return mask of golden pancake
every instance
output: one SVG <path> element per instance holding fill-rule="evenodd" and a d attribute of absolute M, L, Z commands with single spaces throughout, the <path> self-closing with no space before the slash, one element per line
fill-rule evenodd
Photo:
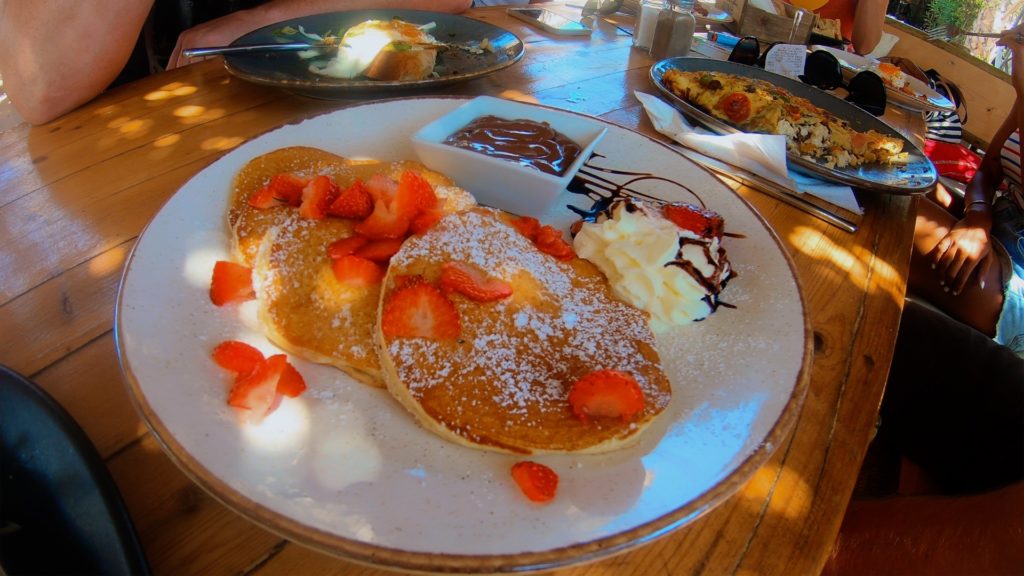
<path fill-rule="evenodd" d="M 232 234 L 234 258 L 239 262 L 252 267 L 265 233 L 288 219 L 296 217 L 296 210 L 290 206 L 277 206 L 265 209 L 258 209 L 249 205 L 248 201 L 251 195 L 269 182 L 273 176 L 283 173 L 291 173 L 307 179 L 320 174 L 331 174 L 338 183 L 350 177 L 349 161 L 345 158 L 316 148 L 298 146 L 279 149 L 252 159 L 236 175 L 232 185 L 232 191 L 228 213 L 228 224 Z"/>
<path fill-rule="evenodd" d="M 356 221 L 329 217 L 317 220 L 299 217 L 297 207 L 286 206 L 259 210 L 240 210 L 248 238 L 254 238 L 262 227 L 267 226 L 253 262 L 253 278 L 258 304 L 260 321 L 268 337 L 283 349 L 308 360 L 335 366 L 362 382 L 382 387 L 378 357 L 373 346 L 380 284 L 356 285 L 340 282 L 335 277 L 327 248 L 331 243 L 354 235 Z M 315 154 L 310 165 L 332 168 L 334 181 L 344 189 L 358 178 L 365 181 L 380 173 L 396 179 L 406 170 L 417 171 L 433 184 L 442 209 L 448 211 L 460 210 L 475 205 L 471 195 L 452 185 L 449 179 L 414 162 L 332 164 L 323 162 L 324 156 Z M 259 212 L 272 212 L 274 216 L 265 218 Z M 240 234 L 239 243 L 245 245 Z"/>
<path fill-rule="evenodd" d="M 381 297 L 381 312 L 388 308 L 389 296 L 419 279 L 437 286 L 442 264 L 450 262 L 467 263 L 512 286 L 512 296 L 492 302 L 475 302 L 454 291 L 447 296 L 458 312 L 459 336 L 447 339 L 386 336 L 378 313 L 377 343 L 387 388 L 426 428 L 451 441 L 473 447 L 517 453 L 574 452 L 601 452 L 617 448 L 643 430 L 668 404 L 671 394 L 644 312 L 614 298 L 606 279 L 590 262 L 577 258 L 564 263 L 538 250 L 532 242 L 508 225 L 497 211 L 482 208 L 447 216 L 423 235 L 410 238 L 391 261 Z M 606 369 L 626 372 L 633 376 L 644 393 L 643 409 L 628 423 L 618 419 L 591 419 L 586 425 L 574 415 L 567 397 L 575 381 L 592 372 Z"/>

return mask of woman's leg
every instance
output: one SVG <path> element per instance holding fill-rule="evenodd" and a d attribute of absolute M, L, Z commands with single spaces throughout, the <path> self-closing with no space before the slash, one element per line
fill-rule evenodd
<path fill-rule="evenodd" d="M 931 303 L 951 316 L 991 337 L 995 336 L 996 326 L 1003 303 L 1003 275 L 1000 263 L 994 251 L 988 256 L 993 260 L 986 274 L 979 278 L 976 273 L 969 281 L 962 292 L 956 296 L 947 286 L 940 284 L 940 278 L 932 267 L 928 254 L 948 232 L 958 220 L 944 208 L 928 198 L 920 198 L 918 204 L 913 251 L 910 270 L 909 287 L 910 291 Z"/>

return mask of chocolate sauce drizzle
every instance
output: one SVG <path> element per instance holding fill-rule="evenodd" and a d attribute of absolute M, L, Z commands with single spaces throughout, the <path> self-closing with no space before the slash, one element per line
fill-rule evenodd
<path fill-rule="evenodd" d="M 706 203 L 693 189 L 672 179 L 648 173 L 627 171 L 600 166 L 594 163 L 595 158 L 607 158 L 594 152 L 567 187 L 568 192 L 589 198 L 593 203 L 588 210 L 570 204 L 566 207 L 578 215 L 583 222 L 596 222 L 599 216 L 612 217 L 611 208 L 617 200 L 643 199 L 659 205 L 668 204 L 666 200 L 641 192 L 629 187 L 638 182 L 652 180 L 670 183 L 689 194 L 701 208 L 707 209 Z M 715 266 L 715 261 L 712 257 L 709 244 L 695 239 L 679 237 L 679 257 L 664 266 L 676 266 L 688 273 L 708 293 L 702 299 L 714 313 L 720 307 L 736 309 L 735 305 L 719 300 L 719 294 L 737 274 L 730 266 L 730 275 L 724 279 L 718 278 L 720 271 L 712 278 L 705 278 L 693 264 L 681 258 L 683 247 L 688 244 L 702 246 L 709 265 Z M 616 182 L 600 174 L 632 177 L 622 183 Z M 746 238 L 743 234 L 723 232 L 723 236 L 735 238 Z M 626 209 L 632 212 L 640 209 L 631 202 L 627 202 Z M 574 236 L 580 227 L 578 222 L 571 230 Z M 719 247 L 720 258 L 724 249 Z"/>

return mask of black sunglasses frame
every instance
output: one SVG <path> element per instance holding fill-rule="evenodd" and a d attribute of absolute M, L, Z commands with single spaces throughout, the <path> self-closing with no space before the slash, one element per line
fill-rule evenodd
<path fill-rule="evenodd" d="M 848 83 L 844 83 L 841 65 L 835 55 L 823 50 L 817 50 L 808 55 L 804 67 L 804 73 L 798 78 L 805 83 L 826 91 L 831 91 L 841 87 L 847 91 L 846 101 L 850 102 L 875 116 L 883 116 L 887 105 L 887 97 L 884 83 L 878 75 L 870 71 L 862 71 L 855 75 Z M 759 40 L 755 37 L 747 36 L 740 39 L 730 54 L 728 60 L 732 62 L 764 68 L 767 54 L 778 42 L 772 43 L 762 53 Z"/>

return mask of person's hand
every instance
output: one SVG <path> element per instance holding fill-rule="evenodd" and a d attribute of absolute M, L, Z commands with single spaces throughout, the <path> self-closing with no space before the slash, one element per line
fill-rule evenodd
<path fill-rule="evenodd" d="M 949 232 L 935 247 L 928 256 L 942 285 L 956 295 L 962 292 L 968 281 L 977 269 L 979 279 L 986 275 L 992 262 L 989 232 L 991 228 L 991 214 L 987 212 L 968 211 L 963 219 L 957 222 Z"/>
<path fill-rule="evenodd" d="M 190 64 L 194 60 L 181 55 L 182 50 L 197 47 L 227 45 L 241 36 L 266 24 L 253 10 L 241 10 L 201 24 L 184 31 L 179 36 L 166 68 L 168 70 Z"/>
<path fill-rule="evenodd" d="M 1014 28 L 1002 32 L 1000 37 L 997 42 L 997 45 L 1006 47 L 1011 51 L 1012 71 L 1011 73 L 1013 84 L 1019 95 L 1024 95 L 1024 23 Z"/>

